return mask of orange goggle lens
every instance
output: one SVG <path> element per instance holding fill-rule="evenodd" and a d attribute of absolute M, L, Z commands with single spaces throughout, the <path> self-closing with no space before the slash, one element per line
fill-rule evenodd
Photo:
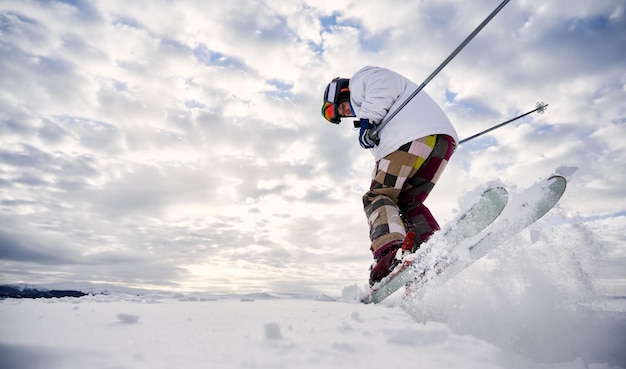
<path fill-rule="evenodd" d="M 332 123 L 338 124 L 341 121 L 339 116 L 336 110 L 336 105 L 332 103 L 327 101 L 328 102 L 325 102 L 322 108 L 322 114 L 326 120 L 327 120 Z"/>

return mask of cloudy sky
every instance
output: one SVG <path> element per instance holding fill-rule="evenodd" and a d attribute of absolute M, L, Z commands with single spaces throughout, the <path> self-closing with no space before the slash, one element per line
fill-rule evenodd
<path fill-rule="evenodd" d="M 333 76 L 349 77 L 365 64 L 388 67 L 420 84 L 501 1 L 423 0 L 419 1 L 333 0 L 235 0 L 231 1 L 107 0 L 4 0 L 0 2 L 0 283 L 37 283 L 71 281 L 103 282 L 138 287 L 224 291 L 330 292 L 350 283 L 366 283 L 371 256 L 361 201 L 374 164 L 369 152 L 360 148 L 349 120 L 336 127 L 320 117 L 323 90 Z M 454 217 L 462 196 L 492 179 L 523 187 L 549 175 L 560 166 L 577 167 L 560 208 L 570 222 L 626 216 L 626 21 L 624 0 L 513 0 L 425 89 L 442 106 L 463 138 L 530 110 L 540 101 L 550 104 L 545 115 L 534 114 L 460 147 L 427 204 L 442 223 Z"/>

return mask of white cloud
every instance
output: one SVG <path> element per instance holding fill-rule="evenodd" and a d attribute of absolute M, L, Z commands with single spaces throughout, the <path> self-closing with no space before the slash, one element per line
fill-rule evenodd
<path fill-rule="evenodd" d="M 360 148 L 348 119 L 341 126 L 328 125 L 319 115 L 323 89 L 332 77 L 348 77 L 365 64 L 391 67 L 420 84 L 497 4 L 487 0 L 476 2 L 279 1 L 183 2 L 153 1 L 38 2 L 13 0 L 0 4 L 0 210 L 4 280 L 11 282 L 40 282 L 46 280 L 93 280 L 140 285 L 156 284 L 184 288 L 290 289 L 331 289 L 366 280 L 370 258 L 367 229 L 360 203 L 373 165 L 370 154 Z M 530 0 L 511 3 L 425 88 L 446 110 L 463 138 L 533 108 L 537 100 L 550 103 L 547 114 L 530 116 L 460 147 L 428 202 L 441 221 L 452 218 L 462 194 L 494 178 L 523 187 L 563 165 L 580 167 L 560 205 L 574 217 L 604 217 L 624 211 L 623 184 L 626 76 L 622 63 L 626 56 L 624 8 L 623 1 L 546 3 Z"/>

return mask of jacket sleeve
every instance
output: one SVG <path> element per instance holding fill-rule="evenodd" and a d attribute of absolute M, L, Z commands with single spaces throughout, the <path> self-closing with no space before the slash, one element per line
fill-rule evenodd
<path fill-rule="evenodd" d="M 405 88 L 405 82 L 404 78 L 394 72 L 383 68 L 373 67 L 365 67 L 356 73 L 352 78 L 350 84 L 351 95 L 354 105 L 358 106 L 360 110 L 356 111 L 358 118 L 364 118 L 373 120 L 377 124 L 381 122 L 384 118 L 393 104 L 398 100 Z"/>

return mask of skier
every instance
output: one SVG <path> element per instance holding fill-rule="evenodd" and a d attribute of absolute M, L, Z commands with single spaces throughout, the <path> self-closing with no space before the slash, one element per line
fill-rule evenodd
<path fill-rule="evenodd" d="M 397 251 L 401 248 L 407 231 L 411 230 L 416 233 L 413 252 L 440 227 L 424 202 L 436 183 L 455 149 L 458 139 L 454 127 L 437 103 L 423 90 L 405 105 L 381 130 L 377 138 L 370 137 L 370 132 L 382 122 L 386 115 L 392 113 L 417 89 L 417 85 L 399 74 L 385 68 L 366 66 L 355 73 L 350 79 L 337 77 L 330 82 L 325 91 L 322 114 L 330 123 L 339 124 L 342 117 L 359 117 L 354 126 L 360 126 L 359 142 L 362 147 L 370 150 L 375 159 L 375 166 L 369 191 L 363 195 L 363 204 L 368 223 L 374 262 L 370 268 L 369 284 L 373 285 L 388 275 L 400 262 Z"/>

